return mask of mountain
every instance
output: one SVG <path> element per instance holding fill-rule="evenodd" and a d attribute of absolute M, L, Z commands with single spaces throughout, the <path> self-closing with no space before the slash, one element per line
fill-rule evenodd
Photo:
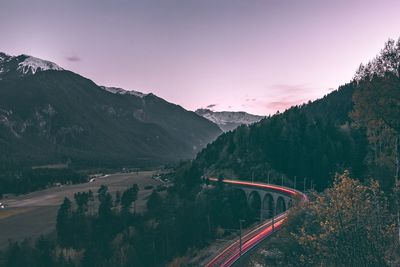
<path fill-rule="evenodd" d="M 67 163 L 82 167 L 117 167 L 131 165 L 137 166 L 154 165 L 192 158 L 204 147 L 222 133 L 218 126 L 198 115 L 152 94 L 140 94 L 136 92 L 113 89 L 98 86 L 92 81 L 79 75 L 61 68 L 53 63 L 24 55 L 14 57 L 0 53 L 0 145 L 0 170 L 25 165 L 30 166 L 57 163 Z"/>
<path fill-rule="evenodd" d="M 146 94 L 133 90 L 126 90 L 122 88 L 112 87 L 101 86 L 101 88 L 107 91 L 115 94 L 126 95 L 132 95 L 143 98 L 144 97 L 148 94 Z"/>
<path fill-rule="evenodd" d="M 235 129 L 239 126 L 243 124 L 247 125 L 252 124 L 261 120 L 266 117 L 262 116 L 254 115 L 244 112 L 227 112 L 229 111 L 216 112 L 209 109 L 197 109 L 195 112 L 199 115 L 211 121 L 219 126 L 221 130 L 225 132 L 230 131 Z"/>
<path fill-rule="evenodd" d="M 54 63 L 34 57 L 26 55 L 12 56 L 8 55 L 4 53 L 0 52 L 0 80 L 10 78 L 14 78 L 32 75 L 36 73 L 41 71 L 52 70 L 57 70 L 61 71 L 63 69 Z"/>

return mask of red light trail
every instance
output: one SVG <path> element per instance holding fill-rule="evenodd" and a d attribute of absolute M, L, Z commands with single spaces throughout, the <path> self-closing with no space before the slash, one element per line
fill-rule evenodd
<path fill-rule="evenodd" d="M 287 212 L 285 212 L 274 218 L 274 223 L 272 226 L 272 220 L 265 221 L 262 225 L 251 231 L 242 237 L 242 246 L 241 251 L 243 255 L 248 252 L 262 241 L 273 233 L 281 228 L 283 223 L 287 217 Z M 257 189 L 266 189 L 289 195 L 292 197 L 299 197 L 303 203 L 308 201 L 307 195 L 297 190 L 285 187 L 275 185 L 234 180 L 230 180 L 224 179 L 223 182 L 229 184 L 250 187 Z M 225 267 L 232 266 L 240 257 L 239 239 L 231 244 L 210 261 L 205 267 L 214 267 L 218 266 Z M 219 180 L 216 178 L 209 178 L 209 180 L 215 182 Z"/>

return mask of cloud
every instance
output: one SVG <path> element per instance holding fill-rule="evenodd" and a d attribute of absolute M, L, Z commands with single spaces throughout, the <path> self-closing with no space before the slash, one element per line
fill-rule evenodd
<path fill-rule="evenodd" d="M 309 84 L 274 84 L 270 86 L 269 87 L 269 88 L 278 93 L 288 95 L 293 94 L 304 93 L 310 91 L 311 89 L 309 86 Z"/>
<path fill-rule="evenodd" d="M 66 57 L 67 60 L 73 62 L 77 62 L 81 61 L 81 58 L 76 56 L 70 56 Z"/>
<path fill-rule="evenodd" d="M 266 109 L 270 111 L 283 111 L 293 106 L 299 105 L 304 103 L 313 98 L 312 93 L 316 91 L 308 84 L 275 84 L 268 87 L 271 91 L 271 96 L 267 99 L 263 101 L 263 104 Z"/>
<path fill-rule="evenodd" d="M 217 106 L 217 104 L 211 104 L 206 107 L 206 108 L 211 109 Z"/>
<path fill-rule="evenodd" d="M 287 109 L 293 106 L 295 106 L 303 103 L 306 102 L 304 99 L 295 99 L 291 100 L 287 99 L 288 100 L 281 100 L 268 102 L 265 106 L 269 109 L 271 110 L 282 111 Z"/>
<path fill-rule="evenodd" d="M 247 95 L 244 97 L 240 107 L 250 112 L 266 115 L 270 114 L 274 114 L 278 111 L 282 112 L 283 111 L 293 106 L 300 105 L 307 102 L 309 100 L 314 98 L 315 89 L 309 84 L 303 83 L 305 84 L 275 84 L 267 85 L 264 95 L 260 96 L 254 97 Z"/>

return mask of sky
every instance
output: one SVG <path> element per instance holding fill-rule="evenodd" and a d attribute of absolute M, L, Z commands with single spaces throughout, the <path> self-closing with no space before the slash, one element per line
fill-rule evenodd
<path fill-rule="evenodd" d="M 67 0 L 0 0 L 0 51 L 13 55 L 26 54 L 52 61 L 64 68 L 80 74 L 101 85 L 120 87 L 154 94 L 190 110 L 209 107 L 215 110 L 244 111 L 261 115 L 273 114 L 291 106 L 319 98 L 351 80 L 359 64 L 367 62 L 377 54 L 389 38 L 398 39 L 400 35 L 400 1 L 340 0 L 276 0 L 272 1 L 244 0 L 148 0 L 139 1 L 127 0 Z"/>

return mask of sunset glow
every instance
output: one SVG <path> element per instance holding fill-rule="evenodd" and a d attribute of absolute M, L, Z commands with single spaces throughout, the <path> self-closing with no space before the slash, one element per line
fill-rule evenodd
<path fill-rule="evenodd" d="M 213 104 L 215 110 L 242 110 L 261 115 L 271 114 L 297 104 L 321 97 L 341 85 L 350 81 L 359 64 L 373 58 L 388 38 L 398 38 L 400 23 L 398 12 L 400 5 L 399 1 L 386 1 L 384 6 L 381 1 L 319 1 L 315 0 L 299 1 L 146 1 L 56 1 L 44 0 L 32 2 L 17 0 L 2 2 L 2 10 L 7 10 L 0 18 L 0 30 L 6 42 L 0 42 L 0 51 L 14 55 L 25 53 L 55 62 L 59 65 L 92 79 L 98 84 L 132 89 L 146 93 L 151 92 L 191 110 Z"/>

